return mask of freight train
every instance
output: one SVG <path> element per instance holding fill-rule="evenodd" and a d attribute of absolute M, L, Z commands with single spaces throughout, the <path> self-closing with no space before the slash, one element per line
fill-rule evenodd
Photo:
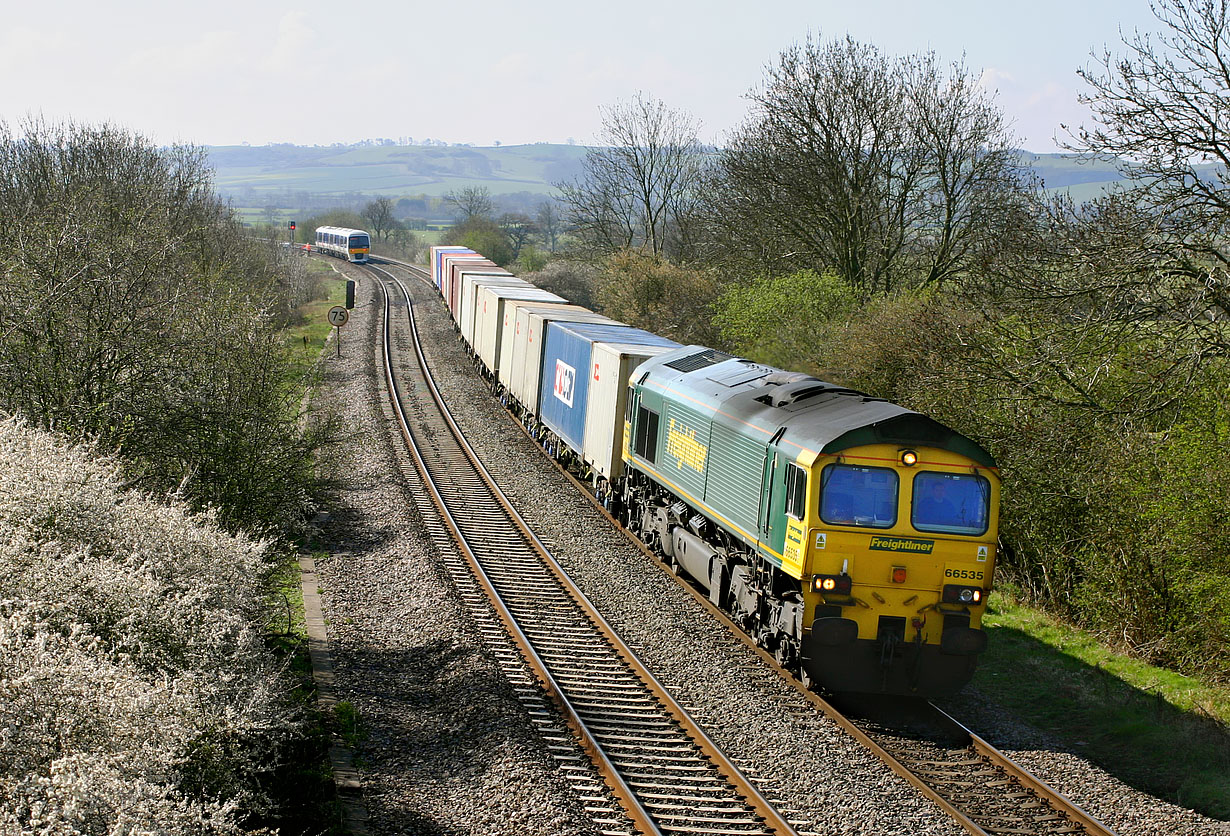
<path fill-rule="evenodd" d="M 993 580 L 1001 483 L 993 458 L 975 442 L 919 412 L 802 374 L 776 369 L 701 346 L 686 346 L 594 313 L 527 283 L 465 247 L 432 247 L 430 274 L 481 374 L 545 449 L 586 479 L 605 507 L 676 571 L 684 572 L 776 659 L 810 685 L 832 691 L 937 697 L 957 691 L 968 681 L 987 642 L 981 623 Z"/>

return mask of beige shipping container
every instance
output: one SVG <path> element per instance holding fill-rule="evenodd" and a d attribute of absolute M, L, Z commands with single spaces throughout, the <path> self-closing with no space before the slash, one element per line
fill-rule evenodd
<path fill-rule="evenodd" d="M 679 346 L 641 345 L 595 342 L 592 347 L 589 388 L 582 456 L 597 472 L 611 481 L 623 475 L 624 417 L 629 379 L 637 367 L 645 360 L 663 353 L 675 350 Z"/>
<path fill-rule="evenodd" d="M 455 308 L 458 296 L 457 281 L 460 270 L 482 271 L 504 274 L 508 272 L 491 261 L 477 254 L 457 254 L 445 253 L 442 257 L 441 294 L 447 306 L 451 311 Z M 456 314 L 452 316 L 456 321 Z"/>
<path fill-rule="evenodd" d="M 547 303 L 541 301 L 508 299 L 504 307 L 504 323 L 501 330 L 500 367 L 498 374 L 498 380 L 509 392 L 513 394 L 515 361 L 517 346 L 518 329 L 527 327 L 524 319 L 519 319 L 520 312 L 524 310 L 560 311 L 598 316 L 587 309 L 569 302 Z"/>
<path fill-rule="evenodd" d="M 483 285 L 478 288 L 473 329 L 473 345 L 474 351 L 492 374 L 497 374 L 501 363 L 502 331 L 506 318 L 506 306 L 512 300 L 551 302 L 565 302 L 562 297 L 531 285 L 531 287 Z"/>

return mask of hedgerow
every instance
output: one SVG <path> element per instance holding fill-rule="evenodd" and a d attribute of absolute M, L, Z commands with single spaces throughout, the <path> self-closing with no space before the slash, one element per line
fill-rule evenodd
<path fill-rule="evenodd" d="M 274 766 L 272 754 L 297 732 L 297 720 L 278 661 L 265 648 L 261 632 L 262 578 L 270 563 L 269 544 L 225 533 L 214 518 L 125 489 L 119 462 L 7 417 L 0 424 L 0 832 L 58 834 L 175 833 L 236 833 L 273 803 L 259 789 L 259 778 Z"/>

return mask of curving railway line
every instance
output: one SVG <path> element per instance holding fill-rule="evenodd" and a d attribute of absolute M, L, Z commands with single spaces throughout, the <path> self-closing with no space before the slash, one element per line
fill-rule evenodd
<path fill-rule="evenodd" d="M 414 492 L 431 524 L 431 536 L 448 542 L 440 553 L 462 555 L 449 572 L 563 770 L 603 832 L 715 834 L 795 833 L 809 823 L 793 820 L 771 803 L 688 715 L 606 623 L 501 492 L 464 439 L 436 390 L 417 338 L 410 291 L 387 270 L 368 265 L 383 293 L 385 376 L 401 432 L 414 459 L 423 490 Z M 707 596 L 678 579 L 699 603 L 809 700 L 814 710 L 796 719 L 805 728 L 832 720 L 940 807 L 972 834 L 1113 836 L 1111 831 L 931 704 L 892 702 L 887 713 L 855 719 L 802 686 L 709 602 Z M 395 372 L 396 345 L 405 342 L 416 346 L 409 373 Z M 421 270 L 390 261 L 420 279 Z M 658 557 L 634 540 L 648 556 Z M 572 479 L 587 497 L 584 484 Z"/>
<path fill-rule="evenodd" d="M 436 390 L 417 341 L 409 294 L 399 279 L 375 266 L 367 269 L 380 278 L 384 301 L 385 376 L 402 434 L 452 542 L 462 555 L 510 637 L 637 831 L 648 834 L 793 834 L 797 832 L 696 724 L 625 645 L 565 573 L 497 487 L 463 437 Z M 404 384 L 394 370 L 395 301 L 405 301 L 406 328 L 415 346 L 417 364 L 410 384 L 431 391 L 436 410 L 419 409 L 410 416 L 401 401 Z"/>

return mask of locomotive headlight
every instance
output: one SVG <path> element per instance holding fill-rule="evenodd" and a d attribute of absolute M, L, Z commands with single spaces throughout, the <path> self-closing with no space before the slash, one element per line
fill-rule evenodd
<path fill-rule="evenodd" d="M 978 605 L 982 603 L 984 592 L 983 588 L 953 585 L 944 585 L 942 592 L 942 601 L 946 603 L 973 605 Z"/>
<path fill-rule="evenodd" d="M 850 575 L 814 575 L 812 581 L 814 590 L 818 592 L 846 596 L 850 595 L 852 588 L 852 580 Z"/>
<path fill-rule="evenodd" d="M 901 452 L 900 459 L 902 466 L 911 467 L 917 464 L 918 458 L 917 453 L 912 450 L 905 450 Z"/>

